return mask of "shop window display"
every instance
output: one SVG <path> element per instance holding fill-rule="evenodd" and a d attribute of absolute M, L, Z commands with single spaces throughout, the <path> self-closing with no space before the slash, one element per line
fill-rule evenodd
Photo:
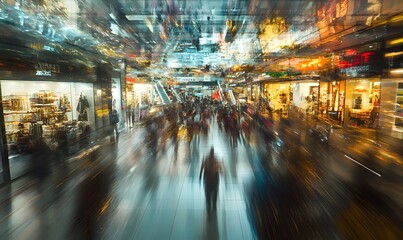
<path fill-rule="evenodd" d="M 89 130 L 94 127 L 93 120 L 94 117 L 89 114 L 94 107 L 90 105 L 93 101 L 93 91 L 92 84 L 80 83 L 35 82 L 25 81 L 2 81 L 2 96 L 7 144 L 10 156 L 23 154 L 31 152 L 33 141 L 40 138 L 52 149 L 58 149 L 67 150 L 72 146 L 76 146 L 78 142 L 84 135 L 88 134 Z M 77 106 L 74 110 L 73 112 L 73 106 Z"/>
<path fill-rule="evenodd" d="M 273 111 L 280 113 L 284 113 L 287 109 L 287 104 L 291 101 L 293 96 L 290 92 L 291 88 L 290 84 L 266 84 L 265 88 L 266 94 L 267 92 L 268 100 L 272 103 Z"/>
<path fill-rule="evenodd" d="M 78 114 L 78 120 L 81 121 L 88 121 L 88 115 L 87 110 L 89 107 L 89 103 L 86 97 L 86 96 L 81 93 L 79 98 L 76 110 L 77 110 Z"/>
<path fill-rule="evenodd" d="M 323 82 L 325 83 L 320 83 L 320 87 L 319 106 L 319 114 L 322 115 L 326 115 L 331 109 L 330 104 L 331 106 L 331 101 L 332 97 L 329 91 L 329 83 L 327 82 Z"/>
<path fill-rule="evenodd" d="M 371 128 L 376 127 L 379 116 L 380 89 L 380 82 L 372 80 L 361 79 L 359 80 L 350 80 L 347 88 L 346 109 L 348 112 L 348 121 L 349 125 L 358 126 L 369 127 Z"/>
<path fill-rule="evenodd" d="M 119 129 L 123 126 L 124 122 L 124 116 L 125 116 L 122 111 L 122 105 L 123 107 L 121 100 L 122 100 L 121 89 L 121 82 L 119 78 L 113 78 L 112 81 L 113 82 L 112 87 L 112 109 L 116 109 L 118 113 L 119 116 L 122 116 L 120 122 L 119 120 L 118 127 Z"/>
<path fill-rule="evenodd" d="M 319 82 L 308 81 L 310 82 L 298 82 L 291 85 L 290 99 L 289 103 L 298 108 L 298 109 L 306 114 L 313 115 L 317 115 L 319 108 Z"/>
<path fill-rule="evenodd" d="M 133 85 L 128 85 L 127 90 L 127 96 L 128 112 L 128 116 L 131 116 L 127 121 L 133 125 L 135 121 L 139 121 L 145 117 L 147 113 L 147 110 L 150 106 L 153 101 L 153 84 L 131 84 Z"/>
<path fill-rule="evenodd" d="M 382 80 L 381 94 L 379 98 L 375 101 L 374 105 L 378 107 L 379 118 L 375 120 L 379 121 L 378 125 L 382 126 L 377 129 L 381 137 L 386 136 L 396 138 L 402 140 L 403 138 L 403 78 L 386 78 Z M 375 122 L 376 127 L 377 122 Z"/>
<path fill-rule="evenodd" d="M 338 124 L 342 124 L 343 119 L 344 99 L 344 90 L 345 82 L 334 81 L 332 82 L 321 82 L 320 85 L 319 108 L 319 112 L 321 117 L 327 118 L 334 121 L 337 121 Z"/>

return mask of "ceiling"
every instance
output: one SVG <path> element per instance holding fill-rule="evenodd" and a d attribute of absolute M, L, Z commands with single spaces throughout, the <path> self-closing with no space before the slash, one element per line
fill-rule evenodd
<path fill-rule="evenodd" d="M 332 51 L 379 38 L 385 35 L 385 31 L 374 28 L 394 16 L 402 13 L 403 1 L 395 0 L 260 0 L 115 0 L 114 5 L 125 21 L 122 27 L 132 33 L 136 39 L 136 48 L 126 50 L 135 59 L 148 58 L 152 62 L 171 68 L 198 68 L 209 65 L 213 68 L 221 69 L 236 65 L 260 63 L 264 60 L 270 61 L 292 57 L 305 57 L 309 55 L 323 55 L 323 51 Z"/>
<path fill-rule="evenodd" d="M 30 1 L 8 0 L 0 2 L 0 22 L 13 25 L 33 34 L 55 41 L 61 41 L 115 59 L 125 59 L 143 66 L 152 66 L 159 69 L 206 69 L 221 70 L 236 65 L 259 64 L 270 64 L 279 59 L 320 55 L 327 51 L 333 51 L 395 34 L 401 33 L 403 1 L 399 0 L 51 0 L 34 0 Z"/>
<path fill-rule="evenodd" d="M 276 31 L 287 32 L 290 28 L 294 33 L 305 34 L 305 40 L 316 35 L 309 32 L 315 32 L 316 16 L 316 5 L 323 1 L 289 0 L 282 1 L 254 0 L 116 0 L 115 5 L 123 17 L 128 20 L 121 26 L 125 29 L 129 29 L 136 39 L 138 48 L 132 49 L 132 56 L 136 58 L 140 56 L 152 58 L 153 62 L 158 62 L 172 68 L 188 67 L 193 68 L 209 65 L 213 67 L 222 68 L 238 64 L 248 64 L 260 61 L 262 56 L 281 52 L 284 48 L 282 43 L 287 45 L 291 42 L 279 41 L 274 37 L 279 35 Z M 276 35 L 266 41 L 262 41 L 263 36 L 272 34 Z M 131 52 L 128 48 L 127 53 Z"/>

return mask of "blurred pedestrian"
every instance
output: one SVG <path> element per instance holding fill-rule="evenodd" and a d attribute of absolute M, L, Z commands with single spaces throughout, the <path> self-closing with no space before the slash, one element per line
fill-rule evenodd
<path fill-rule="evenodd" d="M 204 159 L 202 163 L 199 177 L 199 181 L 201 181 L 203 175 L 205 194 L 206 200 L 207 210 L 211 210 L 212 207 L 215 211 L 217 208 L 217 201 L 219 186 L 219 178 L 222 171 L 222 167 L 220 162 L 219 162 L 214 154 L 214 147 L 211 147 L 209 155 Z"/>
<path fill-rule="evenodd" d="M 116 109 L 113 109 L 111 113 L 110 121 L 112 129 L 111 143 L 112 142 L 117 142 L 118 140 L 119 135 L 118 128 L 119 119 L 119 115 Z"/>
<path fill-rule="evenodd" d="M 31 155 L 30 164 L 29 162 L 30 169 L 32 176 L 38 179 L 38 180 L 42 180 L 46 178 L 51 172 L 52 168 L 52 162 L 53 158 L 56 158 L 56 153 L 49 148 L 41 137 L 36 139 L 32 140 L 32 146 L 33 152 Z"/>

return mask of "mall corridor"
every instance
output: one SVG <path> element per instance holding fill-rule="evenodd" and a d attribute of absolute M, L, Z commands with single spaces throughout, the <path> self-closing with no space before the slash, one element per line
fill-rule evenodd
<path fill-rule="evenodd" d="M 314 240 L 401 240 L 403 235 L 403 0 L 0 0 L 0 240 L 200 240 L 299 239 Z"/>
<path fill-rule="evenodd" d="M 378 190 L 392 184 L 401 187 L 401 174 L 391 174 L 398 169 L 381 168 L 369 158 L 360 159 L 370 170 L 351 161 L 345 153 L 309 135 L 309 131 L 295 122 L 274 122 L 271 137 L 266 137 L 258 130 L 243 134 L 234 146 L 214 119 L 210 123 L 208 135 L 193 138 L 189 144 L 186 140 L 186 131 L 180 127 L 177 148 L 171 140 L 162 138 L 149 141 L 147 137 L 147 125 L 139 123 L 132 128 L 120 134 L 119 141 L 113 144 L 107 139 L 54 167 L 52 174 L 41 180 L 29 177 L 21 178 L 0 190 L 0 239 L 371 239 L 400 239 L 402 232 L 401 206 L 392 192 Z M 220 175 L 217 209 L 206 209 L 203 181 L 198 180 L 203 158 L 208 155 L 212 146 L 215 150 L 215 154 L 223 169 Z"/>

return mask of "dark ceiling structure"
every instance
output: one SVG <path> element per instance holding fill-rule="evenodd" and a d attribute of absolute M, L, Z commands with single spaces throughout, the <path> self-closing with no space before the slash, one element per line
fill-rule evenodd
<path fill-rule="evenodd" d="M 140 66 L 156 66 L 161 69 L 199 68 L 208 66 L 212 69 L 223 69 L 238 65 L 263 64 L 274 64 L 278 60 L 294 57 L 314 56 L 387 37 L 399 33 L 403 20 L 403 1 L 399 0 L 17 0 L 0 1 L 0 22 L 21 29 L 25 32 L 56 42 L 63 42 L 114 59 L 125 59 Z"/>
<path fill-rule="evenodd" d="M 262 55 L 277 54 L 285 49 L 283 45 L 271 46 L 276 41 L 275 37 L 289 30 L 301 34 L 305 34 L 305 38 L 300 37 L 300 42 L 315 35 L 316 13 L 316 6 L 323 1 L 288 0 L 286 1 L 228 0 L 117 0 L 114 5 L 127 20 L 122 27 L 133 33 L 139 42 L 140 52 L 150 52 L 154 61 L 166 62 L 169 67 L 197 67 L 208 64 L 213 66 L 252 63 L 260 59 Z M 291 40 L 278 42 L 291 45 Z M 269 34 L 274 37 L 264 42 L 264 38 L 270 38 Z"/>
<path fill-rule="evenodd" d="M 138 48 L 133 50 L 133 56 L 145 55 L 154 62 L 164 63 L 170 68 L 193 67 L 199 67 L 205 65 L 224 68 L 239 64 L 252 64 L 261 63 L 264 58 L 270 61 L 292 57 L 303 57 L 322 54 L 326 51 L 333 51 L 394 34 L 398 28 L 392 25 L 399 20 L 395 18 L 402 14 L 402 1 L 385 0 L 255 0 L 116 0 L 114 4 L 125 21 L 122 27 L 132 33 L 138 41 Z"/>

